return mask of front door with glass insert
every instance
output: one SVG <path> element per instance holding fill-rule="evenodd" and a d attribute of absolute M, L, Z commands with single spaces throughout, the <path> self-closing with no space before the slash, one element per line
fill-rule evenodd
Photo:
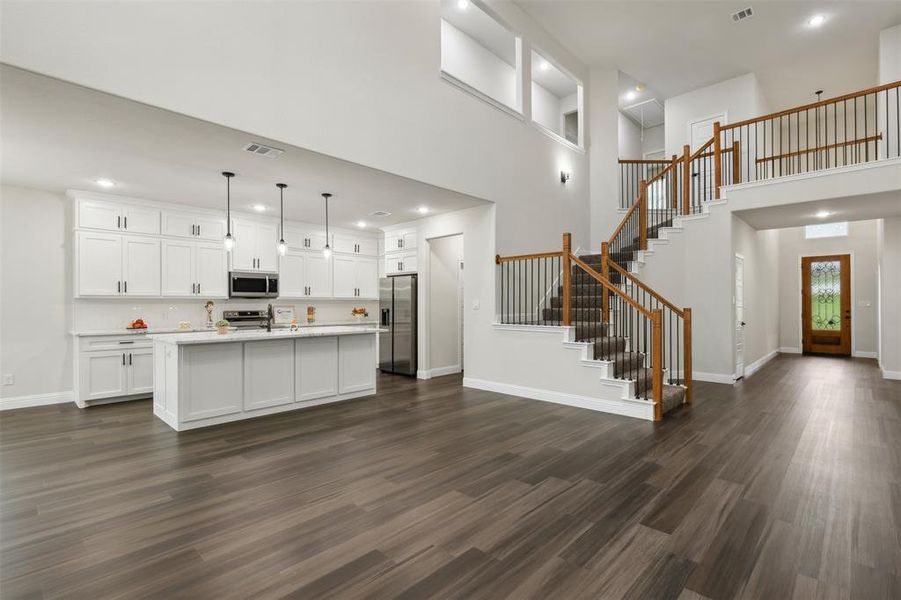
<path fill-rule="evenodd" d="M 832 256 L 802 257 L 802 320 L 803 352 L 808 353 L 820 353 L 844 355 L 851 355 L 850 259 L 850 255 L 830 255 Z"/>

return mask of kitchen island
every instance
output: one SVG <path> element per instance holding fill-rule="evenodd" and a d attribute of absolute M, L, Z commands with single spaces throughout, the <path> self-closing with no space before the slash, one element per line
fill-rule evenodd
<path fill-rule="evenodd" d="M 296 331 L 286 329 L 243 331 L 234 331 L 224 335 L 213 332 L 147 335 L 153 345 L 153 413 L 177 431 L 187 430 L 376 394 L 376 343 L 377 327 L 349 326 L 320 327 L 303 327 Z"/>

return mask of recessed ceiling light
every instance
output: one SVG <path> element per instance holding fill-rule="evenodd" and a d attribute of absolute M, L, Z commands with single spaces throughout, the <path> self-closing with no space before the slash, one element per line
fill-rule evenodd
<path fill-rule="evenodd" d="M 816 217 L 821 218 L 825 218 L 831 215 L 832 213 L 828 211 L 822 210 L 823 211 L 819 211 L 816 213 Z"/>
<path fill-rule="evenodd" d="M 470 4 L 469 0 L 458 0 L 457 5 L 458 9 L 462 10 L 466 10 L 469 6 Z"/>
<path fill-rule="evenodd" d="M 429 212 L 429 208 L 424 206 L 422 206 L 417 209 L 417 211 L 421 214 L 426 214 Z"/>
<path fill-rule="evenodd" d="M 361 228 L 365 228 L 366 226 L 366 222 L 361 220 L 357 222 L 357 227 Z"/>
<path fill-rule="evenodd" d="M 104 178 L 99 178 L 95 180 L 95 183 L 101 187 L 106 188 L 110 188 L 116 185 L 112 180 Z"/>
<path fill-rule="evenodd" d="M 630 90 L 626 95 L 626 99 L 629 100 L 634 100 L 638 94 L 634 91 Z"/>
<path fill-rule="evenodd" d="M 542 71 L 547 71 L 550 67 L 549 63 L 546 61 L 542 61 L 539 65 L 539 69 Z"/>
<path fill-rule="evenodd" d="M 263 212 L 268 208 L 264 205 L 260 204 L 254 204 L 253 206 L 252 204 L 252 209 L 257 212 Z"/>
<path fill-rule="evenodd" d="M 817 14 L 810 18 L 807 22 L 808 27 L 814 28 L 819 27 L 825 23 L 826 17 L 821 14 Z"/>

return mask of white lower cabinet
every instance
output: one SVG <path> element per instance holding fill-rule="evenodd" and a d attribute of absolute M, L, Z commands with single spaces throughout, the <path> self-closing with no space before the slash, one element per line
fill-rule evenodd
<path fill-rule="evenodd" d="M 272 340 L 244 343 L 244 394 L 243 409 L 247 411 L 290 403 L 294 402 L 294 340 Z"/>
<path fill-rule="evenodd" d="M 179 400 L 179 420 L 185 422 L 242 412 L 244 391 L 243 344 L 237 343 L 188 346 L 183 349 L 179 367 L 176 371 L 181 373 Z"/>
<path fill-rule="evenodd" d="M 129 394 L 152 394 L 153 390 L 153 359 L 151 347 L 146 349 L 136 350 L 128 353 L 127 363 L 127 381 Z"/>
<path fill-rule="evenodd" d="M 295 401 L 299 402 L 329 397 L 338 395 L 338 337 L 313 337 L 295 341 Z"/>
<path fill-rule="evenodd" d="M 374 389 L 376 373 L 373 363 L 372 358 L 375 353 L 375 335 L 348 335 L 340 337 L 338 344 L 339 365 L 338 369 L 339 379 L 339 394 L 346 394 Z"/>
<path fill-rule="evenodd" d="M 129 339 L 129 336 L 82 337 L 76 360 L 76 371 L 78 379 L 76 402 L 82 407 L 94 401 L 117 398 L 146 397 L 153 393 L 153 361 L 151 343 L 145 338 L 138 340 Z"/>
<path fill-rule="evenodd" d="M 89 401 L 127 395 L 128 384 L 126 366 L 126 354 L 119 351 L 95 351 L 86 353 L 81 357 L 80 396 L 83 401 Z"/>

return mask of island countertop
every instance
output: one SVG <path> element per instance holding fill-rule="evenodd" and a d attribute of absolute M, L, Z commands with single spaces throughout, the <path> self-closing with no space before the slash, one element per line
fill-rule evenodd
<path fill-rule="evenodd" d="M 147 334 L 147 338 L 155 342 L 179 345 L 222 343 L 299 338 L 372 334 L 379 333 L 379 328 L 374 326 L 350 326 L 334 326 L 300 327 L 295 331 L 285 329 L 237 331 L 230 331 L 222 336 L 215 331 L 202 331 L 187 333 L 173 333 Z"/>

